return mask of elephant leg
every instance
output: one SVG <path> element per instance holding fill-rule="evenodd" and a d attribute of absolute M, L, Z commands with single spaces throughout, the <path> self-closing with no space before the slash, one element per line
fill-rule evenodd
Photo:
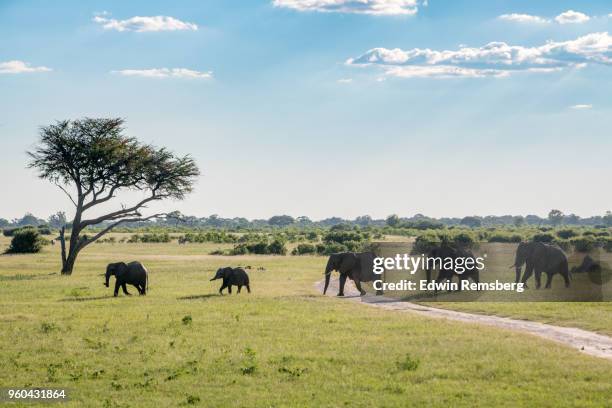
<path fill-rule="evenodd" d="M 536 270 L 535 273 L 536 289 L 539 289 L 541 286 L 541 279 L 542 271 Z"/>
<path fill-rule="evenodd" d="M 248 293 L 252 293 L 251 292 L 249 284 L 246 284 L 246 286 Z"/>
<path fill-rule="evenodd" d="M 144 285 L 139 285 L 135 286 L 137 287 L 139 294 L 139 295 L 143 295 L 145 294 L 144 289 Z"/>
<path fill-rule="evenodd" d="M 430 283 L 431 281 L 431 273 L 432 273 L 431 269 L 427 269 L 426 272 L 426 279 L 427 283 Z"/>
<path fill-rule="evenodd" d="M 547 289 L 551 288 L 551 284 L 553 275 L 552 273 L 547 273 L 547 279 L 545 287 Z"/>
<path fill-rule="evenodd" d="M 242 286 L 240 285 L 238 285 L 237 293 L 240 293 L 241 291 Z"/>
<path fill-rule="evenodd" d="M 228 289 L 228 293 L 231 294 L 232 294 L 232 285 L 228 285 L 227 287 Z"/>
<path fill-rule="evenodd" d="M 359 291 L 361 296 L 365 295 L 367 293 L 362 289 L 361 284 L 359 280 L 355 280 L 354 282 L 356 287 Z"/>
<path fill-rule="evenodd" d="M 224 285 L 222 285 L 219 290 L 219 294 L 222 295 L 223 295 L 223 290 L 227 287 Z"/>
<path fill-rule="evenodd" d="M 516 270 L 516 276 L 515 283 L 517 283 L 517 285 L 520 281 L 521 275 L 521 269 L 517 267 Z"/>
<path fill-rule="evenodd" d="M 337 296 L 344 296 L 344 288 L 346 282 L 347 276 L 348 275 L 342 274 L 340 274 L 339 287 L 339 291 Z"/>
<path fill-rule="evenodd" d="M 130 296 L 132 295 L 127 291 L 127 284 L 125 283 L 124 282 L 121 286 L 123 291 L 125 295 Z"/>
<path fill-rule="evenodd" d="M 117 297 L 118 295 L 119 289 L 121 285 L 120 286 L 120 282 L 116 281 L 114 291 L 114 297 Z"/>
<path fill-rule="evenodd" d="M 564 279 L 566 289 L 570 287 L 570 281 L 568 272 L 567 271 L 563 273 L 561 273 Z"/>

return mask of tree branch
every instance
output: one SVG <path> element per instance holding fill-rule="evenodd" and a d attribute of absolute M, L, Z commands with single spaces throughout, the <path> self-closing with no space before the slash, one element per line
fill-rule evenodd
<path fill-rule="evenodd" d="M 131 218 L 126 218 L 119 220 L 103 229 L 103 230 L 99 232 L 91 238 L 83 239 L 79 244 L 79 251 L 85 247 L 98 239 L 107 233 L 115 227 L 123 223 L 130 222 L 140 222 L 150 220 L 150 219 L 163 217 L 169 215 L 166 213 L 161 213 L 153 215 L 147 217 Z"/>
<path fill-rule="evenodd" d="M 59 187 L 68 197 L 75 206 L 76 207 L 78 206 L 74 199 L 72 198 L 71 194 L 58 183 L 55 183 L 57 187 Z"/>
<path fill-rule="evenodd" d="M 86 220 L 82 221 L 80 224 L 81 229 L 88 226 L 98 224 L 102 222 L 116 219 L 123 216 L 137 215 L 133 213 L 147 203 L 154 200 L 160 200 L 166 197 L 163 195 L 157 195 L 154 191 L 151 196 L 141 201 L 135 205 L 129 208 L 122 209 L 99 217 L 94 219 Z"/>

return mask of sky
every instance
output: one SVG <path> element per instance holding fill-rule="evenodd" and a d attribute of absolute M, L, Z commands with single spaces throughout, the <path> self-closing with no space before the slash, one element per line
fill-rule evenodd
<path fill-rule="evenodd" d="M 157 203 L 149 211 L 177 209 L 188 215 L 259 218 L 282 214 L 320 219 L 332 216 L 351 218 L 366 214 L 379 218 L 395 213 L 405 217 L 421 213 L 432 217 L 499 214 L 546 214 L 553 208 L 582 216 L 601 215 L 611 209 L 612 141 L 612 4 L 608 1 L 528 1 L 356 0 L 60 1 L 0 0 L 0 218 L 16 218 L 29 211 L 42 218 L 62 209 L 70 215 L 71 203 L 57 187 L 37 178 L 35 171 L 27 168 L 27 150 L 36 146 L 39 128 L 59 120 L 86 117 L 121 117 L 126 119 L 126 134 L 195 158 L 202 172 L 195 189 L 184 201 Z M 136 197 L 127 193 L 115 205 L 129 202 Z"/>

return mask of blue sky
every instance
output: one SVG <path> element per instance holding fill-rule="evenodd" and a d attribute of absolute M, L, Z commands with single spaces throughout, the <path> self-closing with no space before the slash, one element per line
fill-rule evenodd
<path fill-rule="evenodd" d="M 0 217 L 18 217 L 27 209 L 42 217 L 70 206 L 60 190 L 36 178 L 33 171 L 25 168 L 27 150 L 36 142 L 38 127 L 60 119 L 88 116 L 121 116 L 127 119 L 127 134 L 196 158 L 203 172 L 195 192 L 183 202 L 161 204 L 162 209 L 179 209 L 188 214 L 265 218 L 275 214 L 306 215 L 316 219 L 327 217 L 423 213 L 432 216 L 547 213 L 552 207 L 583 216 L 602 214 L 611 208 L 612 140 L 610 132 L 612 73 L 612 4 L 605 1 L 475 1 L 403 0 L 95 1 L 0 1 L 0 182 L 4 196 L 0 200 Z"/>

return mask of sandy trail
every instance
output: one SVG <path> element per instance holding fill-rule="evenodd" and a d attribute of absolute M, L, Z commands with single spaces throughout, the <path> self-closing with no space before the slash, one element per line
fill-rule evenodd
<path fill-rule="evenodd" d="M 382 296 L 367 295 L 360 298 L 358 291 L 350 284 L 345 289 L 345 299 L 352 301 L 360 301 L 366 305 L 394 311 L 410 312 L 429 317 L 447 319 L 469 323 L 481 324 L 531 334 L 569 346 L 589 355 L 612 360 L 612 338 L 607 336 L 576 328 L 556 326 L 542 323 L 487 315 L 474 314 L 435 308 L 397 300 Z M 338 290 L 338 280 L 333 278 L 327 292 L 328 296 L 335 296 Z M 316 282 L 317 289 L 323 291 L 323 281 Z"/>

